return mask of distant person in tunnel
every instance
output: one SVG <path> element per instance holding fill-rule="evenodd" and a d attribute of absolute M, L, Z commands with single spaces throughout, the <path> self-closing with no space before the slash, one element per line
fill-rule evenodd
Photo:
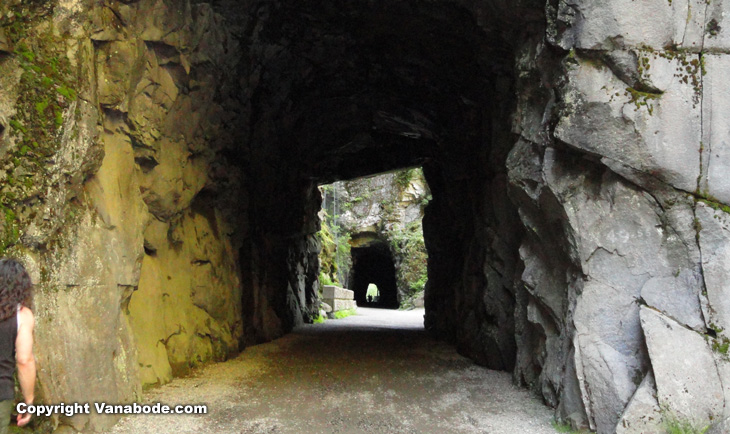
<path fill-rule="evenodd" d="M 14 374 L 17 366 L 18 378 L 24 402 L 28 404 L 33 404 L 36 373 L 35 361 L 32 348 L 33 342 L 34 317 L 30 308 L 32 304 L 32 282 L 23 265 L 13 259 L 0 259 L 0 434 L 7 433 L 15 397 L 14 380 Z M 17 425 L 22 426 L 27 425 L 31 417 L 31 413 L 26 413 L 17 416 Z"/>
<path fill-rule="evenodd" d="M 379 290 L 376 284 L 371 283 L 368 285 L 367 292 L 367 299 L 368 303 L 372 303 L 378 301 Z"/>

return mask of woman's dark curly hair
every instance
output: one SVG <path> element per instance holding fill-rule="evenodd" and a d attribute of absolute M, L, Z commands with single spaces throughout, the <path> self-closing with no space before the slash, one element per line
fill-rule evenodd
<path fill-rule="evenodd" d="M 33 286 L 30 278 L 23 265 L 15 259 L 0 259 L 0 321 L 4 321 L 14 315 L 19 304 L 31 308 L 32 300 L 32 290 Z"/>

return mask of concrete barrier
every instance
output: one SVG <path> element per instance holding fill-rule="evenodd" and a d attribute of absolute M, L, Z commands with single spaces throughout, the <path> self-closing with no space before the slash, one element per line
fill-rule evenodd
<path fill-rule="evenodd" d="M 332 311 L 328 313 L 328 316 L 333 315 L 337 311 L 356 309 L 357 307 L 354 297 L 354 292 L 350 290 L 331 285 L 325 285 L 323 289 L 323 294 L 322 301 L 331 307 Z"/>

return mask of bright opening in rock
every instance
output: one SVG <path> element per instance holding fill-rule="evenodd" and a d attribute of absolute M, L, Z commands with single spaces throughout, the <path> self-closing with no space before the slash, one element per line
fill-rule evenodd
<path fill-rule="evenodd" d="M 404 308 L 423 307 L 424 290 L 427 282 L 427 254 L 423 236 L 422 219 L 427 206 L 432 197 L 421 168 L 409 168 L 372 176 L 320 186 L 323 207 L 319 214 L 322 225 L 317 237 L 321 244 L 319 281 L 321 285 L 338 285 L 352 289 L 358 305 L 391 308 Z M 377 298 L 368 298 L 368 287 L 371 283 L 376 285 L 379 293 Z"/>
<path fill-rule="evenodd" d="M 354 293 L 358 306 L 366 306 L 390 308 L 395 308 L 399 307 L 395 268 L 392 255 L 387 245 L 383 243 L 377 243 L 369 246 L 352 249 L 352 270 L 349 281 L 349 287 Z M 373 300 L 368 300 L 368 288 L 371 283 L 377 286 L 379 296 Z"/>

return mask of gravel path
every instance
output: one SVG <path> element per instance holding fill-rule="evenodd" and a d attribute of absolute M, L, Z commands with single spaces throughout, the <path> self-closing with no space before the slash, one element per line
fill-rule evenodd
<path fill-rule="evenodd" d="M 446 344 L 432 340 L 423 329 L 423 309 L 407 312 L 360 308 L 356 316 L 297 328 L 294 332 L 273 342 L 248 348 L 236 359 L 204 367 L 188 378 L 182 378 L 145 393 L 145 401 L 171 404 L 205 403 L 210 412 L 203 416 L 133 416 L 122 419 L 110 433 L 173 433 L 177 434 L 234 433 L 429 433 L 556 434 L 551 426 L 552 412 L 526 391 L 512 385 L 509 373 L 492 371 L 476 366 Z"/>

